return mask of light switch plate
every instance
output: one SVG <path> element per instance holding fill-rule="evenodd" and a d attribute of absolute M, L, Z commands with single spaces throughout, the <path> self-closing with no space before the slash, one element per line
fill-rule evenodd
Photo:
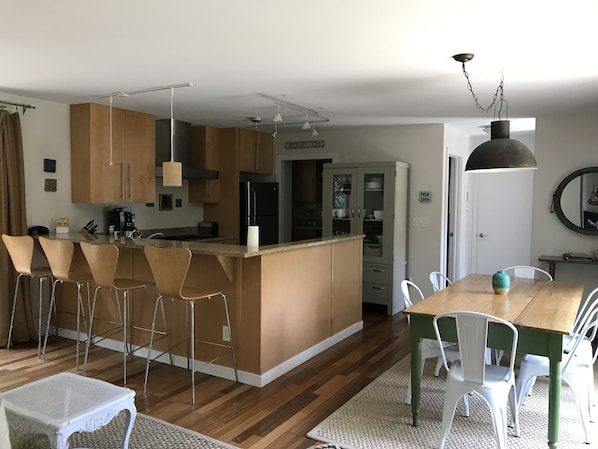
<path fill-rule="evenodd" d="M 431 192 L 429 191 L 420 191 L 419 194 L 419 202 L 424 203 L 431 203 Z"/>

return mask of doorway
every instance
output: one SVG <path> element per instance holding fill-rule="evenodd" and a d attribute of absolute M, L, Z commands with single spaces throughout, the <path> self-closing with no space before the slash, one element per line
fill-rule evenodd
<path fill-rule="evenodd" d="M 334 161 L 331 156 L 306 155 L 305 157 L 292 156 L 287 159 L 279 160 L 280 168 L 280 216 L 281 223 L 279 231 L 281 243 L 321 237 L 322 191 L 322 168 L 324 163 L 329 163 Z"/>

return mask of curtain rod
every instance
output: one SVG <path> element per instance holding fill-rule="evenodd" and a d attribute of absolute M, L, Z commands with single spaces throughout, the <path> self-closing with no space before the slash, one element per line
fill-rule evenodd
<path fill-rule="evenodd" d="M 0 109 L 4 109 L 9 105 L 20 107 L 22 108 L 23 115 L 24 115 L 27 109 L 36 109 L 36 107 L 32 105 L 21 103 L 16 103 L 3 100 L 0 100 Z"/>

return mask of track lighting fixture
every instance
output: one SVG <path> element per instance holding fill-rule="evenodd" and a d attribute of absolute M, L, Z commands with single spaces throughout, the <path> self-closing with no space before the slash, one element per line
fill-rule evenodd
<path fill-rule="evenodd" d="M 462 70 L 467 82 L 467 86 L 472 95 L 476 105 L 482 112 L 486 113 L 493 107 L 495 119 L 498 112 L 498 120 L 491 121 L 491 140 L 483 143 L 473 150 L 467 161 L 465 170 L 477 172 L 491 172 L 516 171 L 530 169 L 537 169 L 537 163 L 534 155 L 529 148 L 519 141 L 510 139 L 510 123 L 508 119 L 501 119 L 502 105 L 506 106 L 508 116 L 508 104 L 504 98 L 504 79 L 502 75 L 491 105 L 483 107 L 479 104 L 477 96 L 474 92 L 465 67 L 465 63 L 473 59 L 474 55 L 469 52 L 452 56 L 456 61 L 462 63 Z"/>
<path fill-rule="evenodd" d="M 268 122 L 260 117 L 259 121 L 253 120 L 258 117 L 247 117 L 253 122 L 252 127 L 256 128 L 265 127 L 273 127 L 272 137 L 276 137 L 278 133 L 278 124 L 282 123 L 286 130 L 292 126 L 300 125 L 302 130 L 312 130 L 312 136 L 316 136 L 320 134 L 315 129 L 316 124 L 325 123 L 330 121 L 330 119 L 322 115 L 322 110 L 317 111 L 294 103 L 288 102 L 285 95 L 280 98 L 270 96 L 265 94 L 260 94 L 264 97 L 273 100 L 276 105 L 276 114 L 273 114 L 272 120 Z"/>
<path fill-rule="evenodd" d="M 280 103 L 281 102 L 277 101 L 277 112 L 273 119 L 273 122 L 278 123 L 283 121 L 283 119 L 280 113 Z"/>
<path fill-rule="evenodd" d="M 316 137 L 320 134 L 319 133 L 316 129 L 316 124 L 315 120 L 312 124 L 312 137 Z"/>

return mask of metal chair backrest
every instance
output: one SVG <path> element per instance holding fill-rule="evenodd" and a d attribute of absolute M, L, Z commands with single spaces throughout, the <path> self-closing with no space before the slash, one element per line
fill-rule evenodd
<path fill-rule="evenodd" d="M 592 315 L 593 311 L 598 309 L 598 287 L 591 292 L 589 294 L 586 300 L 583 305 L 579 310 L 573 325 L 571 333 L 576 334 L 580 332 L 582 327 Z"/>
<path fill-rule="evenodd" d="M 11 259 L 16 272 L 25 275 L 32 276 L 32 263 L 34 247 L 34 241 L 32 237 L 28 235 L 20 236 L 11 236 L 6 234 L 2 234 L 2 239 Z"/>
<path fill-rule="evenodd" d="M 106 287 L 114 287 L 119 255 L 119 250 L 117 246 L 112 244 L 104 244 L 96 245 L 81 241 L 80 246 L 88 264 L 95 283 L 99 286 Z"/>
<path fill-rule="evenodd" d="M 532 279 L 543 281 L 553 281 L 552 276 L 546 271 L 536 267 L 530 266 L 511 266 L 503 269 L 506 273 L 513 277 Z"/>
<path fill-rule="evenodd" d="M 483 385 L 485 380 L 486 356 L 488 328 L 488 324 L 489 320 L 499 325 L 503 325 L 512 330 L 512 345 L 509 368 L 513 372 L 515 361 L 518 338 L 518 332 L 515 326 L 509 322 L 497 317 L 487 314 L 477 312 L 465 311 L 455 311 L 437 315 L 433 320 L 433 326 L 439 343 L 442 347 L 442 340 L 438 325 L 438 320 L 446 318 L 454 318 L 456 326 L 459 349 L 464 380 L 476 384 Z M 448 365 L 443 349 L 442 354 L 445 365 L 448 371 Z"/>
<path fill-rule="evenodd" d="M 152 273 L 157 290 L 160 295 L 166 297 L 181 297 L 181 291 L 191 262 L 192 254 L 190 250 L 186 248 L 160 248 L 152 246 L 145 246 L 144 252 Z"/>
<path fill-rule="evenodd" d="M 416 284 L 411 281 L 407 280 L 403 280 L 401 283 L 401 288 L 404 300 L 405 308 L 413 306 L 413 304 L 418 302 L 424 299 L 424 296 L 420 288 Z M 410 289 L 412 289 L 419 294 L 419 298 L 411 299 L 411 293 Z"/>
<path fill-rule="evenodd" d="M 452 281 L 445 275 L 438 271 L 433 271 L 428 275 L 433 287 L 435 293 L 443 289 L 452 284 Z"/>
<path fill-rule="evenodd" d="M 574 340 L 570 350 L 566 356 L 566 360 L 564 361 L 562 371 L 565 372 L 573 360 L 576 360 L 577 355 L 576 355 L 578 348 L 582 347 L 581 344 L 587 337 L 592 341 L 595 337 L 598 330 L 598 309 L 595 309 L 588 317 L 585 324 L 580 330 L 580 331 L 573 336 Z M 592 348 L 592 356 L 591 363 L 587 359 L 583 361 L 593 365 L 598 357 L 598 346 Z"/>
<path fill-rule="evenodd" d="M 39 241 L 42 248 L 47 259 L 54 278 L 62 280 L 69 280 L 69 274 L 74 252 L 74 245 L 72 241 L 68 240 L 55 240 L 44 237 L 39 237 Z"/>

